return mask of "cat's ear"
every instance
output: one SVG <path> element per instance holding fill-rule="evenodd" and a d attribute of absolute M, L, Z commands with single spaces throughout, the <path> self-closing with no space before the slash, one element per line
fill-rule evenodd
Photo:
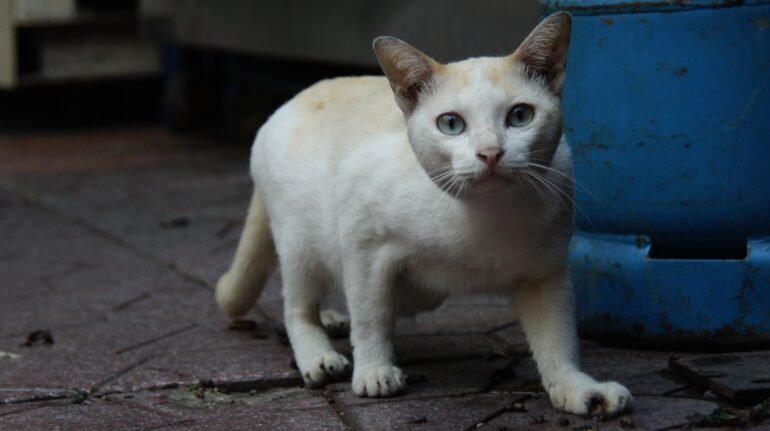
<path fill-rule="evenodd" d="M 395 95 L 396 101 L 401 110 L 407 115 L 411 114 L 417 104 L 422 93 L 429 90 L 432 83 L 433 75 L 441 65 L 435 61 L 407 43 L 392 37 L 385 36 L 374 39 L 373 46 L 378 62 L 386 76 Z"/>
<path fill-rule="evenodd" d="M 511 56 L 514 60 L 525 64 L 527 75 L 541 77 L 555 94 L 559 95 L 564 82 L 568 50 L 570 38 L 572 18 L 568 12 L 557 12 L 544 19 L 530 34 Z"/>

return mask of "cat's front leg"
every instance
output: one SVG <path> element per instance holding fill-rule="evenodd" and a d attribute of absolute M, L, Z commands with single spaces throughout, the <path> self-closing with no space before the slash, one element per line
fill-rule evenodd
<path fill-rule="evenodd" d="M 393 286 L 395 267 L 387 252 L 369 254 L 357 253 L 345 261 L 344 285 L 350 314 L 351 340 L 353 347 L 354 368 L 352 384 L 353 393 L 363 397 L 385 397 L 395 395 L 406 387 L 406 375 L 395 364 L 395 357 L 392 340 L 395 318 L 394 309 Z"/>
<path fill-rule="evenodd" d="M 567 412 L 583 415 L 614 415 L 631 409 L 633 400 L 632 395 L 625 387 L 615 382 L 599 382 L 579 369 L 573 293 L 569 275 L 565 273 L 540 283 L 517 286 L 513 295 L 513 301 L 546 390 L 554 406 Z"/>

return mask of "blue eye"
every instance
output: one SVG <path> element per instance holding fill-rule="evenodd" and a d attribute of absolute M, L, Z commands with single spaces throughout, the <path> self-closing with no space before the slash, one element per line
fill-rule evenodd
<path fill-rule="evenodd" d="M 511 127 L 522 127 L 530 123 L 534 116 L 534 109 L 531 105 L 525 104 L 517 104 L 512 107 L 507 116 L 506 120 L 506 124 Z"/>
<path fill-rule="evenodd" d="M 439 116 L 436 121 L 437 127 L 444 134 L 453 136 L 458 135 L 464 131 L 465 127 L 465 123 L 463 119 L 459 115 L 451 113 L 447 113 Z"/>

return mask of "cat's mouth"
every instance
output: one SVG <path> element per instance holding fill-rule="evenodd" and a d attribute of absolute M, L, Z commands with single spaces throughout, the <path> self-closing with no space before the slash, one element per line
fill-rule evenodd
<path fill-rule="evenodd" d="M 496 172 L 490 172 L 483 175 L 474 182 L 477 184 L 482 184 L 494 182 L 509 182 L 510 179 Z"/>
<path fill-rule="evenodd" d="M 475 188 L 480 191 L 493 191 L 508 187 L 514 182 L 512 178 L 496 171 L 487 171 L 472 181 Z"/>
<path fill-rule="evenodd" d="M 518 181 L 514 174 L 509 174 L 505 172 L 487 170 L 482 172 L 461 174 L 455 173 L 454 175 L 450 174 L 439 175 L 435 181 L 441 190 L 457 198 L 469 197 L 475 195 L 484 195 L 506 190 L 516 185 Z"/>

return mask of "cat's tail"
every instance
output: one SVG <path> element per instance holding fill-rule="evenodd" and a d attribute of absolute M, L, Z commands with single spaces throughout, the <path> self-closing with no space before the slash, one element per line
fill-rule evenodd
<path fill-rule="evenodd" d="M 216 289 L 216 299 L 221 308 L 228 317 L 235 318 L 244 314 L 253 306 L 260 294 L 270 273 L 276 264 L 276 254 L 272 237 L 269 227 L 269 221 L 267 212 L 259 194 L 255 188 L 249 208 L 245 224 L 232 265 L 228 271 L 219 279 Z"/>

